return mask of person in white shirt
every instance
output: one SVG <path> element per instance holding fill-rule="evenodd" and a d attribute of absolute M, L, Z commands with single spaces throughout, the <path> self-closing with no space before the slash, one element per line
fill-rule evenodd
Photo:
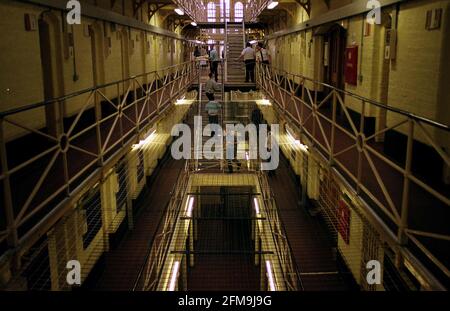
<path fill-rule="evenodd" d="M 264 46 L 262 42 L 259 42 L 256 48 L 256 59 L 258 63 L 260 63 L 269 65 L 271 62 L 271 56 L 269 51 L 268 50 L 264 48 Z"/>
<path fill-rule="evenodd" d="M 239 58 L 239 60 L 243 59 L 245 63 L 246 67 L 246 77 L 245 82 L 249 82 L 250 79 L 253 84 L 255 81 L 255 73 L 254 75 L 255 67 L 255 57 L 256 59 L 255 51 L 252 47 L 252 45 L 248 42 L 246 45 L 246 47 L 242 52 Z"/>

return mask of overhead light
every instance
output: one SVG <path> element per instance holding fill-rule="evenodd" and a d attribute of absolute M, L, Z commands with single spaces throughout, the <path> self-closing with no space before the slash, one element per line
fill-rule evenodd
<path fill-rule="evenodd" d="M 257 198 L 254 198 L 254 202 L 255 210 L 256 214 L 260 214 L 259 204 Z"/>
<path fill-rule="evenodd" d="M 301 142 L 299 139 L 295 138 L 294 134 L 289 130 L 288 126 L 286 126 L 286 130 L 287 136 L 292 143 L 293 144 L 299 147 L 303 152 L 307 152 L 309 148 L 307 145 L 301 143 Z"/>
<path fill-rule="evenodd" d="M 194 198 L 193 196 L 189 196 L 188 205 L 186 210 L 186 214 L 189 218 L 190 217 L 192 216 L 192 212 L 194 204 Z"/>
<path fill-rule="evenodd" d="M 276 291 L 276 289 L 273 274 L 271 264 L 272 263 L 268 260 L 266 260 L 266 265 L 267 275 L 269 283 L 269 287 L 270 291 Z"/>
<path fill-rule="evenodd" d="M 296 143 L 303 152 L 307 152 L 309 148 L 308 147 L 308 146 L 303 144 L 299 141 L 296 141 Z"/>
<path fill-rule="evenodd" d="M 192 21 L 191 24 L 192 26 L 197 27 L 197 23 L 194 21 Z"/>
<path fill-rule="evenodd" d="M 270 1 L 267 7 L 269 10 L 270 8 L 270 10 L 275 8 L 279 3 L 278 1 Z"/>
<path fill-rule="evenodd" d="M 180 263 L 179 261 L 175 261 L 173 266 L 172 271 L 171 277 L 168 289 L 168 291 L 174 291 L 177 279 Z"/>
<path fill-rule="evenodd" d="M 263 100 L 256 100 L 257 105 L 266 106 L 272 106 L 272 105 L 270 101 L 271 100 L 265 99 L 261 99 Z"/>
<path fill-rule="evenodd" d="M 153 138 L 156 131 L 157 130 L 153 128 L 148 132 L 147 133 L 144 138 L 140 140 L 138 144 L 136 144 L 132 145 L 132 149 L 135 150 L 142 148 L 142 147 L 150 142 Z"/>
<path fill-rule="evenodd" d="M 177 7 L 174 11 L 179 15 L 184 15 L 184 11 L 182 9 L 178 8 Z"/>

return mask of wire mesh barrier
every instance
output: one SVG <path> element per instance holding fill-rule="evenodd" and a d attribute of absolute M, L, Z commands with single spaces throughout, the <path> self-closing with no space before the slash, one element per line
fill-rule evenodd
<path fill-rule="evenodd" d="M 134 227 L 134 218 L 140 207 L 134 200 L 144 193 L 143 189 L 146 184 L 146 178 L 156 166 L 166 146 L 164 140 L 168 138 L 163 134 L 154 133 L 146 140 L 145 144 L 134 146 L 132 151 L 118 161 L 103 177 L 101 181 L 96 183 L 75 202 L 64 216 L 57 222 L 23 255 L 20 269 L 9 283 L 8 289 L 25 290 L 70 290 L 78 288 L 82 285 L 86 287 L 93 269 L 103 255 L 116 246 L 126 230 Z M 71 282 L 68 276 L 73 268 L 70 263 L 76 261 L 80 263 L 80 283 Z M 148 241 L 139 247 L 148 249 Z"/>
<path fill-rule="evenodd" d="M 292 256 L 292 252 L 287 235 L 286 234 L 283 223 L 278 214 L 275 200 L 265 173 L 258 172 L 260 187 L 265 206 L 267 221 L 271 228 L 272 233 L 274 236 L 275 245 L 279 259 L 282 268 L 287 290 L 299 290 L 303 289 L 301 281 L 301 275 L 298 269 L 297 263 L 295 261 Z"/>
<path fill-rule="evenodd" d="M 258 182 L 262 176 L 254 173 L 247 174 L 245 180 L 238 180 L 240 175 L 229 175 L 205 173 L 189 173 L 190 177 L 182 200 L 173 199 L 165 216 L 165 224 L 163 232 L 168 237 L 153 245 L 145 267 L 138 284 L 145 286 L 135 289 L 155 290 L 301 290 L 301 284 L 284 232 L 276 213 L 276 208 L 265 183 Z M 179 180 L 185 185 L 186 176 Z M 230 177 L 238 179 L 225 181 Z M 176 212 L 170 206 L 177 206 Z M 257 191 L 263 186 L 264 192 Z M 155 257 L 158 252 L 161 256 Z"/>
<path fill-rule="evenodd" d="M 234 289 L 253 290 L 298 290 L 302 288 L 295 263 L 292 258 L 287 238 L 277 214 L 277 209 L 264 173 L 258 173 L 260 159 L 245 159 L 234 162 L 223 158 L 209 159 L 196 158 L 196 146 L 193 146 L 183 174 L 175 188 L 171 201 L 165 214 L 160 236 L 153 244 L 135 289 L 146 290 L 214 290 Z M 227 124 L 249 124 L 251 112 L 256 108 L 255 102 L 237 103 L 221 101 L 223 106 L 218 118 L 220 125 L 225 128 Z M 195 126 L 194 117 L 203 117 L 200 130 L 207 124 L 208 118 L 201 101 L 192 103 L 186 122 L 192 130 Z M 191 140 L 199 139 L 198 146 L 203 151 L 203 145 L 210 136 L 194 135 Z M 242 151 L 249 150 L 248 137 L 243 137 Z M 224 157 L 226 148 L 218 150 Z M 224 133 L 218 137 L 224 139 Z M 238 275 L 240 282 L 235 282 Z M 234 182 L 230 178 L 237 178 Z"/>
<path fill-rule="evenodd" d="M 395 249 L 396 256 L 403 255 L 411 250 L 442 282 L 446 283 L 450 274 L 448 263 L 448 243 L 450 236 L 448 229 L 450 194 L 443 178 L 450 163 L 450 159 L 446 148 L 450 133 L 450 127 L 445 125 L 360 96 L 308 78 L 304 76 L 287 72 L 270 66 L 262 65 L 258 67 L 257 83 L 260 88 L 277 105 L 273 106 L 287 119 L 290 126 L 298 129 L 301 145 L 309 147 L 318 161 L 336 169 L 358 196 L 370 205 L 371 209 L 386 227 L 390 240 L 395 240 L 400 247 Z M 327 202 L 328 198 L 323 198 L 322 202 L 323 206 L 339 206 L 339 202 Z M 423 156 L 427 157 L 432 161 L 423 162 Z M 326 188 L 326 181 L 319 186 Z M 334 189 L 329 189 L 331 197 Z"/>
<path fill-rule="evenodd" d="M 380 235 L 360 209 L 348 198 L 342 198 L 341 194 L 342 192 L 341 187 L 332 171 L 326 168 L 322 168 L 320 173 L 322 177 L 320 195 L 317 201 L 318 211 L 320 216 L 327 227 L 329 236 L 330 243 L 344 263 L 348 273 L 352 275 L 356 279 L 362 290 L 371 291 L 380 290 L 381 283 L 385 290 L 405 291 L 408 290 L 420 290 L 420 285 L 414 281 L 414 277 L 408 274 L 407 270 L 403 268 L 397 268 L 393 263 L 395 260 L 395 255 L 393 251 Z M 381 262 L 382 274 L 379 284 L 373 283 L 369 283 L 367 280 L 369 268 L 367 264 L 374 261 Z"/>
<path fill-rule="evenodd" d="M 258 159 L 251 158 L 249 154 L 249 146 L 248 137 L 238 137 L 239 133 L 235 132 L 229 133 L 236 137 L 232 145 L 226 141 L 227 129 L 227 125 L 232 125 L 234 130 L 236 125 L 241 125 L 245 128 L 251 122 L 250 118 L 252 111 L 256 109 L 256 104 L 252 101 L 242 102 L 224 101 L 220 101 L 221 107 L 218 121 L 221 131 L 219 138 L 223 143 L 218 144 L 218 148 L 222 148 L 222 152 L 218 151 L 213 147 L 211 153 L 205 152 L 204 147 L 211 137 L 207 135 L 203 135 L 203 130 L 209 123 L 209 118 L 205 107 L 207 102 L 203 101 L 197 101 L 192 103 L 192 108 L 186 122 L 190 127 L 195 136 L 195 129 L 194 116 L 201 117 L 198 124 L 201 132 L 199 135 L 194 137 L 194 141 L 192 145 L 191 155 L 188 161 L 188 166 L 191 171 L 206 172 L 216 172 L 243 173 L 258 170 Z M 227 157 L 227 148 L 233 148 L 234 155 L 232 159 Z"/>
<path fill-rule="evenodd" d="M 52 226 L 70 205 L 78 201 L 81 195 L 80 190 L 89 185 L 93 186 L 102 174 L 106 174 L 130 149 L 135 142 L 148 136 L 148 128 L 156 120 L 164 116 L 171 104 L 198 78 L 198 69 L 195 62 L 188 62 L 71 94 L 52 100 L 21 107 L 0 114 L 1 175 L 0 173 L 1 199 L 5 208 L 0 230 L 0 250 L 4 251 L 14 247 L 14 254 L 19 258 L 15 261 L 20 263 L 20 257 L 37 241 L 36 237 L 41 235 Z M 44 111 L 52 109 L 59 113 L 54 120 L 48 118 Z M 123 190 L 124 178 L 122 173 L 119 183 Z M 119 198 L 124 198 L 126 192 L 120 191 Z M 120 166 L 117 171 L 124 171 Z"/>

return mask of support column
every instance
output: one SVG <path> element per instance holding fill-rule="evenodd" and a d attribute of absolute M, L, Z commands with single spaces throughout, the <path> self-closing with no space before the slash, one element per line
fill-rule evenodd
<path fill-rule="evenodd" d="M 194 267 L 194 253 L 193 255 L 194 247 L 194 226 L 192 222 L 191 223 L 189 227 L 189 238 L 188 236 L 189 242 L 189 258 L 190 266 L 193 267 Z"/>
<path fill-rule="evenodd" d="M 6 228 L 8 233 L 7 240 L 8 245 L 12 248 L 16 248 L 18 244 L 18 237 L 17 228 L 15 223 L 11 189 L 10 180 L 7 157 L 6 142 L 4 135 L 4 121 L 2 117 L 0 120 L 0 147 L 1 167 L 3 172 L 5 176 L 3 180 L 3 187 L 4 205 L 6 221 Z M 19 264 L 18 259 L 16 263 L 18 269 Z"/>
<path fill-rule="evenodd" d="M 266 291 L 267 289 L 267 276 L 265 266 L 266 265 L 262 264 L 263 260 L 262 254 L 261 256 L 260 273 L 260 290 L 262 291 Z"/>

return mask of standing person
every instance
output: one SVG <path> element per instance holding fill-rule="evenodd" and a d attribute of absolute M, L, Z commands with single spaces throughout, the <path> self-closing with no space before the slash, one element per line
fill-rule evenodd
<path fill-rule="evenodd" d="M 218 80 L 218 67 L 220 60 L 219 54 L 218 53 L 214 46 L 213 45 L 212 51 L 211 49 L 209 60 L 210 58 L 211 66 L 211 73 L 214 75 L 216 83 Z"/>
<path fill-rule="evenodd" d="M 196 58 L 201 56 L 201 53 L 198 46 L 195 46 L 195 48 L 193 54 L 194 58 L 196 59 Z"/>
<path fill-rule="evenodd" d="M 259 42 L 256 48 L 256 59 L 258 63 L 266 64 L 268 65 L 272 62 L 270 53 L 266 48 L 265 50 L 264 46 L 262 42 Z"/>
<path fill-rule="evenodd" d="M 220 85 L 213 79 L 213 75 L 210 71 L 209 76 L 209 80 L 206 82 L 204 87 L 206 95 L 207 96 L 209 100 L 214 100 L 214 92 L 216 91 L 220 91 L 221 89 Z"/>
<path fill-rule="evenodd" d="M 224 131 L 224 137 L 228 137 L 227 136 L 229 133 L 233 138 L 232 142 L 227 139 L 225 140 L 226 150 L 226 156 L 225 156 L 228 168 L 228 173 L 233 173 L 233 163 L 236 163 L 237 168 L 238 172 L 240 170 L 242 165 L 240 161 L 237 158 L 237 150 L 238 146 L 234 137 L 237 133 L 231 130 L 231 132 L 227 133 L 227 131 Z"/>
<path fill-rule="evenodd" d="M 209 123 L 212 124 L 219 124 L 219 113 L 221 108 L 221 104 L 215 101 L 214 98 L 214 94 L 207 94 L 209 101 L 206 105 L 205 108 L 208 114 Z M 215 131 L 211 131 L 212 136 L 216 135 L 215 134 Z"/>
<path fill-rule="evenodd" d="M 239 60 L 243 59 L 245 63 L 246 69 L 246 77 L 245 81 L 246 83 L 250 81 L 250 79 L 253 84 L 255 81 L 255 77 L 254 73 L 255 65 L 255 57 L 256 59 L 255 51 L 252 47 L 252 45 L 248 42 L 246 45 L 246 47 L 242 52 L 239 58 Z"/>

